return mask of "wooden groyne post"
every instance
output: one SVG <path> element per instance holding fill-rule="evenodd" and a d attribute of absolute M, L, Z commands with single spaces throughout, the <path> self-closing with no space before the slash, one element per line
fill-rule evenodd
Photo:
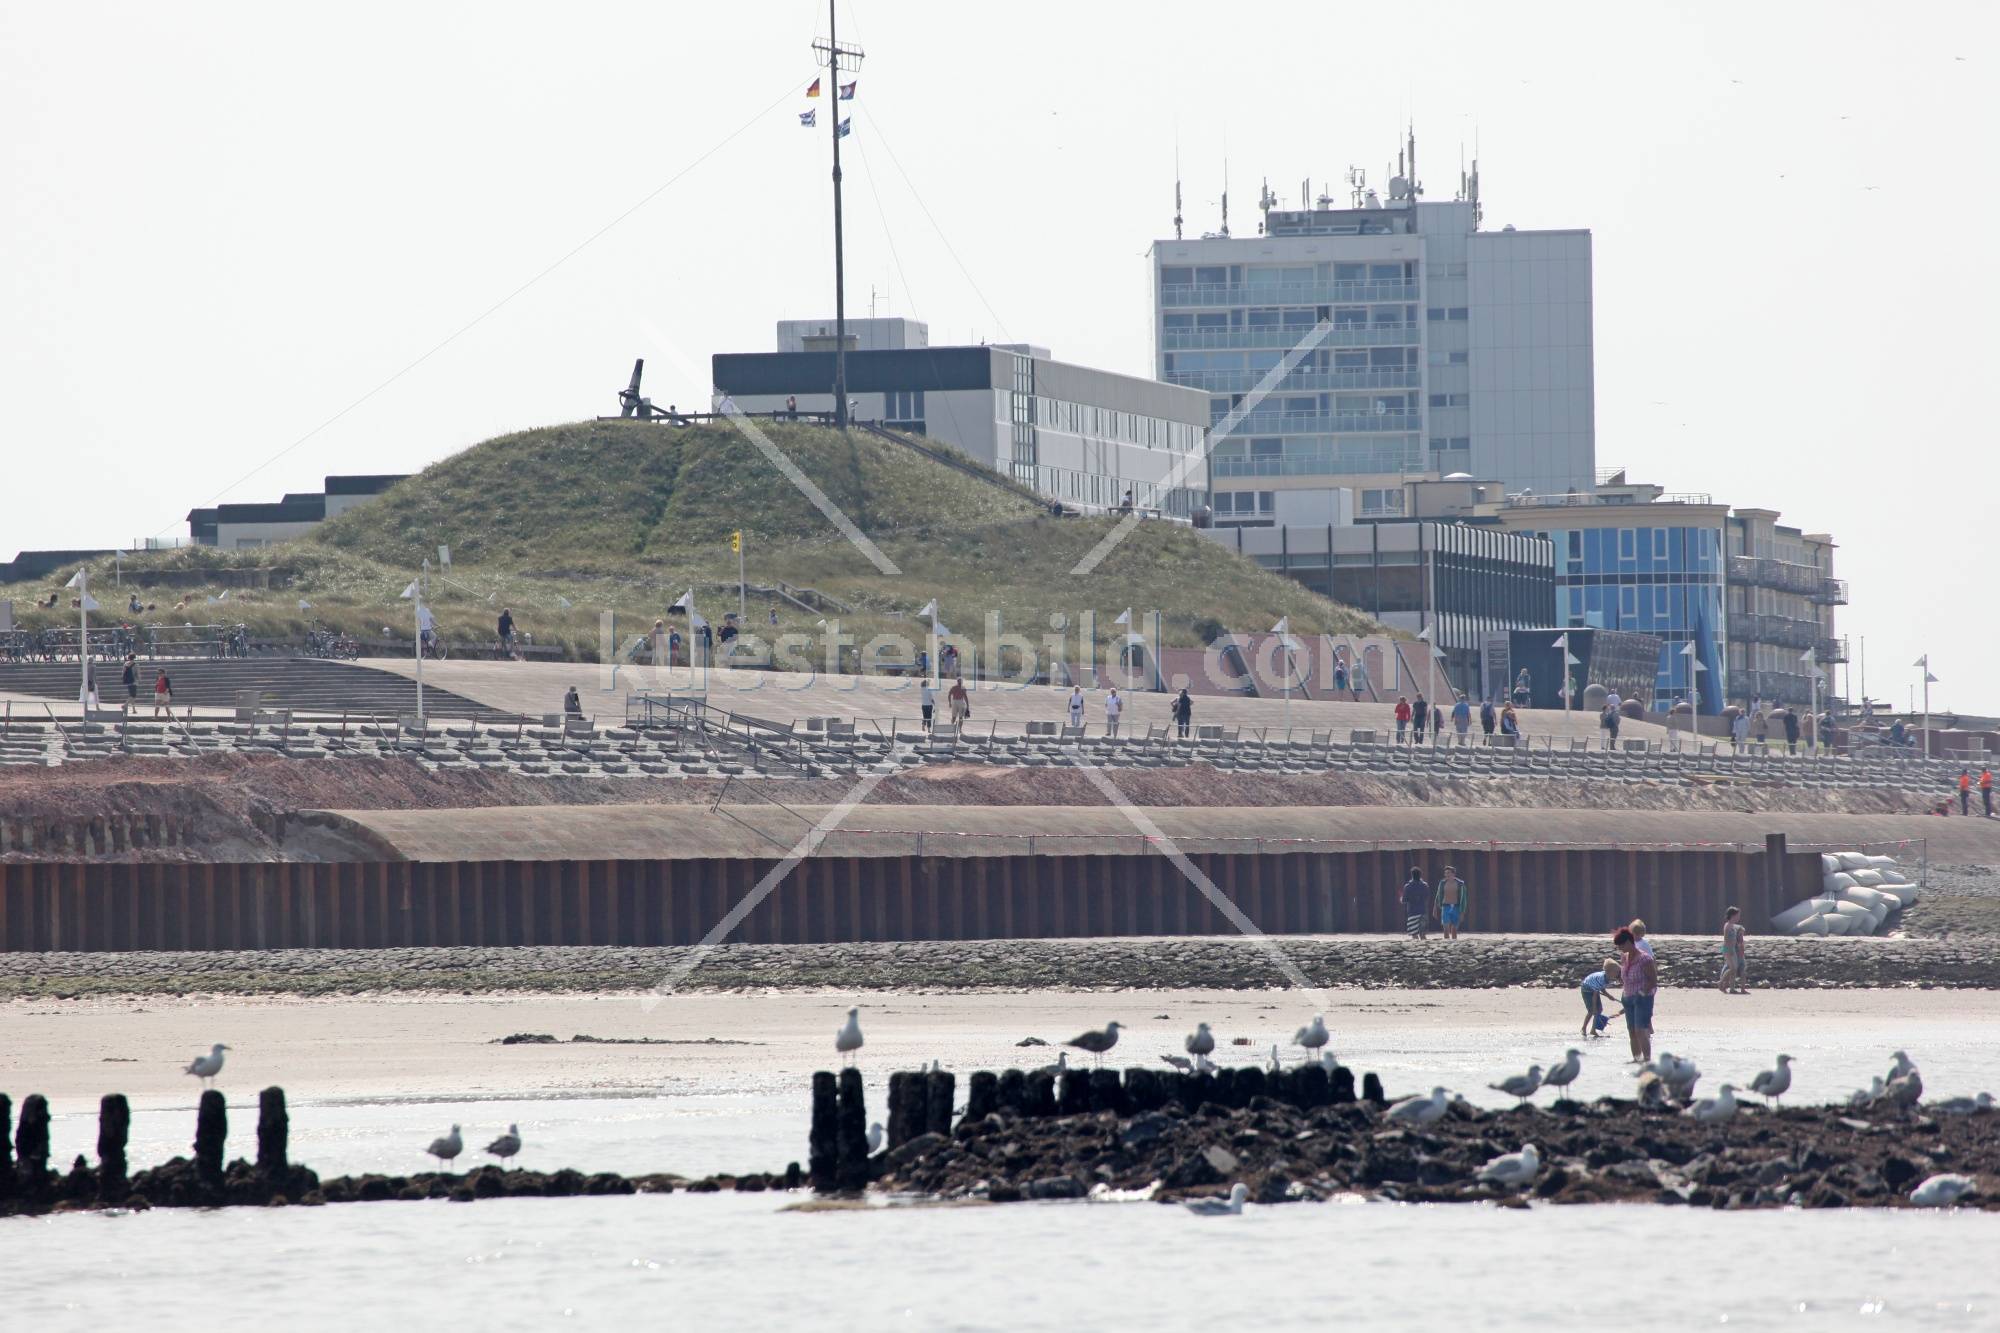
<path fill-rule="evenodd" d="M 288 1154 L 289 1120 L 284 1090 L 276 1086 L 264 1089 L 260 1095 L 260 1111 L 257 1134 L 257 1170 L 266 1176 L 283 1177 L 289 1170 Z"/>
<path fill-rule="evenodd" d="M 837 1101 L 836 1078 L 831 1071 L 819 1071 L 812 1076 L 812 1111 L 809 1135 L 808 1171 L 813 1190 L 822 1193 L 832 1192 L 837 1186 L 836 1166 L 838 1153 L 837 1140 Z"/>
<path fill-rule="evenodd" d="M 204 1184 L 218 1188 L 222 1185 L 224 1155 L 227 1133 L 227 1115 L 225 1098 L 219 1090 L 210 1089 L 203 1092 L 199 1101 L 194 1153 L 198 1175 Z"/>
<path fill-rule="evenodd" d="M 123 1094 L 109 1094 L 101 1097 L 98 1142 L 98 1192 L 101 1199 L 114 1201 L 126 1197 L 129 1185 L 129 1167 L 127 1157 L 131 1116 L 128 1100 Z"/>
<path fill-rule="evenodd" d="M 862 1075 L 856 1067 L 841 1070 L 838 1082 L 835 1173 L 838 1189 L 843 1192 L 858 1192 L 866 1188 L 869 1177 L 866 1110 Z"/>

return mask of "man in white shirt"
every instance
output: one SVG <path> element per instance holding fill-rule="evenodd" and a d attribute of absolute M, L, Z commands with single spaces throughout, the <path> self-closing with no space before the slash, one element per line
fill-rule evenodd
<path fill-rule="evenodd" d="M 927 732 L 931 730 L 933 721 L 936 695 L 933 683 L 927 678 L 920 684 L 921 724 L 922 730 Z"/>
<path fill-rule="evenodd" d="M 1109 692 L 1105 700 L 1106 732 L 1107 737 L 1117 737 L 1119 733 L 1119 724 L 1124 702 L 1114 686 Z"/>
<path fill-rule="evenodd" d="M 1083 725 L 1084 707 L 1084 698 L 1079 687 L 1074 687 L 1068 702 L 1068 725 L 1072 728 L 1079 728 Z"/>

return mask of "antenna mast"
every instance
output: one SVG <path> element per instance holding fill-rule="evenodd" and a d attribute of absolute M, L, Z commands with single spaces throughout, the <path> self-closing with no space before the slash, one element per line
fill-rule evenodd
<path fill-rule="evenodd" d="M 1175 155 L 1176 176 L 1174 196 L 1174 213 L 1173 220 L 1175 239 L 1182 239 L 1183 231 L 1182 200 L 1182 187 L 1177 141 Z"/>
<path fill-rule="evenodd" d="M 844 432 L 848 426 L 848 401 L 845 372 L 844 250 L 840 153 L 842 119 L 839 112 L 840 72 L 858 69 L 864 54 L 859 46 L 839 44 L 836 33 L 835 0 L 828 0 L 829 34 L 825 41 L 815 41 L 811 46 L 828 70 L 831 85 L 829 102 L 833 156 L 832 173 L 833 188 L 836 295 L 836 333 L 833 389 L 835 426 Z"/>
<path fill-rule="evenodd" d="M 1226 155 L 1225 158 L 1223 188 L 1221 198 L 1221 236 L 1226 237 L 1230 235 L 1228 220 L 1228 165 Z"/>

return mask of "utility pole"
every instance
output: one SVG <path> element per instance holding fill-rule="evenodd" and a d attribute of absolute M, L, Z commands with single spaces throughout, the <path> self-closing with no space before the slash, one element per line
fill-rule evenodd
<path fill-rule="evenodd" d="M 831 118 L 836 294 L 836 339 L 833 387 L 835 426 L 844 432 L 848 426 L 848 400 L 845 368 L 844 257 L 840 147 L 842 119 L 840 105 L 841 71 L 858 69 L 864 53 L 859 46 L 839 44 L 836 30 L 836 0 L 829 0 L 829 34 L 825 42 L 814 41 L 813 48 L 829 71 Z"/>

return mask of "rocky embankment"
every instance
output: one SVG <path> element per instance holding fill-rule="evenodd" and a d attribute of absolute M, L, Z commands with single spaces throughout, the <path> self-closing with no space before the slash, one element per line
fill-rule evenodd
<path fill-rule="evenodd" d="M 1352 1194 L 1411 1202 L 1640 1202 L 1724 1209 L 1911 1205 L 1910 1190 L 1934 1173 L 1959 1173 L 1977 1182 L 1958 1205 L 2000 1211 L 2000 1112 L 1936 1116 L 1926 1110 L 1744 1107 L 1722 1123 L 1704 1123 L 1681 1111 L 1610 1099 L 1493 1112 L 1454 1101 L 1441 1119 L 1422 1128 L 1392 1122 L 1368 1075 L 1357 1101 L 1350 1072 L 1309 1067 L 1272 1076 L 1255 1067 L 1193 1077 L 1140 1070 L 1050 1075 L 974 1074 L 968 1113 L 948 1135 L 927 1131 L 893 1146 L 879 1160 L 876 1190 L 992 1202 L 1110 1195 L 1168 1200 L 1217 1195 L 1243 1183 L 1252 1202 L 1308 1201 Z M 1485 1164 L 1530 1144 L 1537 1147 L 1542 1166 L 1519 1185 L 1481 1181 Z"/>
<path fill-rule="evenodd" d="M 336 995 L 378 992 L 503 993 L 602 993 L 650 989 L 688 960 L 691 949 L 594 946 L 531 946 L 165 953 L 159 952 L 0 954 L 0 998 L 69 998 L 100 995 Z M 1288 984 L 1261 944 L 1234 936 L 947 941 L 794 945 L 729 944 L 710 949 L 678 987 L 683 990 L 1090 991 L 1136 989 L 1260 989 Z M 1317 986 L 1379 988 L 1572 987 L 1603 958 L 1606 940 L 1598 936 L 1524 935 L 1418 941 L 1372 936 L 1278 937 L 1285 954 Z M 1752 939 L 1749 956 L 1752 987 L 1788 989 L 1897 987 L 2000 988 L 2000 953 L 1990 936 L 1956 933 L 1940 938 Z M 1664 937 L 1656 941 L 1666 987 L 1712 986 L 1713 945 L 1707 940 Z"/>

